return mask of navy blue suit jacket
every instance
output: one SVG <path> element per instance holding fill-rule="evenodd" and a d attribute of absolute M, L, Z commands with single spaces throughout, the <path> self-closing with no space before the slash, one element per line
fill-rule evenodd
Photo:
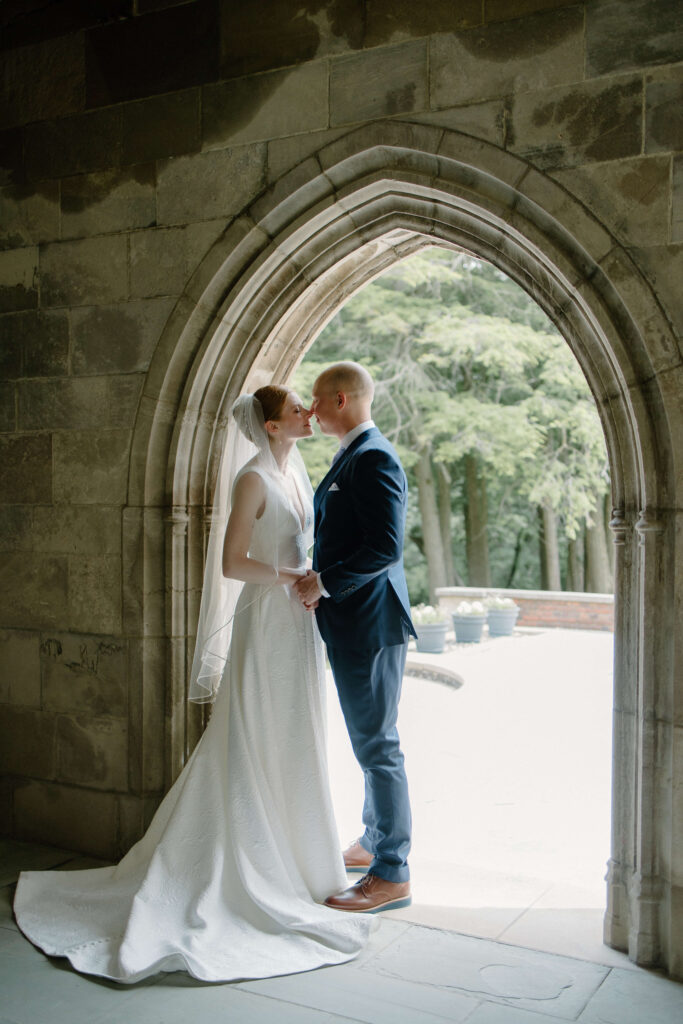
<path fill-rule="evenodd" d="M 407 481 L 397 453 L 377 428 L 372 427 L 356 438 L 325 476 L 315 493 L 315 535 L 313 569 L 322 573 L 322 582 L 330 597 L 321 599 L 316 614 L 321 636 L 330 646 L 354 649 L 375 649 L 405 642 L 408 633 L 416 634 L 410 618 L 410 605 L 403 565 L 403 548 L 407 499 Z"/>

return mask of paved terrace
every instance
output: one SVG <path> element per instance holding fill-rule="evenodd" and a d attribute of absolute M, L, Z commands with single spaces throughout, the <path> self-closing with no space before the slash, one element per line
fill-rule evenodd
<path fill-rule="evenodd" d="M 635 968 L 626 957 L 601 945 L 600 936 L 609 828 L 611 634 L 559 630 L 519 631 L 514 637 L 484 642 L 477 647 L 451 646 L 443 656 L 409 655 L 422 673 L 446 673 L 449 683 L 413 675 L 406 678 L 400 726 L 410 775 L 416 828 L 413 907 L 383 915 L 369 946 L 355 963 L 287 977 L 219 985 L 202 985 L 182 975 L 166 975 L 126 988 L 74 973 L 64 961 L 47 959 L 20 935 L 11 916 L 12 885 L 20 868 L 87 867 L 95 862 L 55 848 L 7 842 L 0 844 L 0 1024 L 187 1024 L 231 1023 L 328 1024 L 359 1021 L 368 1024 L 435 1024 L 442 1021 L 476 1024 L 672 1024 L 683 1019 L 683 987 L 654 972 Z M 340 831 L 345 839 L 357 834 L 360 782 L 331 690 L 329 707 L 331 770 Z"/>

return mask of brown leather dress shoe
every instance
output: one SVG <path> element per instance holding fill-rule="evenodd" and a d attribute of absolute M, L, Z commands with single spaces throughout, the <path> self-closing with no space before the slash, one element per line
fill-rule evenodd
<path fill-rule="evenodd" d="M 347 872 L 365 874 L 373 859 L 373 854 L 369 852 L 361 845 L 357 838 L 343 853 L 344 864 Z"/>
<path fill-rule="evenodd" d="M 367 874 L 355 884 L 341 893 L 328 897 L 325 901 L 325 905 L 334 909 L 359 913 L 374 913 L 384 910 L 401 908 L 411 905 L 410 882 L 391 882 L 372 874 Z"/>

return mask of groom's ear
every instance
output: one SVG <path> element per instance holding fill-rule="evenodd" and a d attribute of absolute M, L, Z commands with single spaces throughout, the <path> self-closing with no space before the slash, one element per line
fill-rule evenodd
<path fill-rule="evenodd" d="M 347 399 L 345 394 L 341 392 L 337 392 L 337 405 L 340 410 L 347 404 Z"/>

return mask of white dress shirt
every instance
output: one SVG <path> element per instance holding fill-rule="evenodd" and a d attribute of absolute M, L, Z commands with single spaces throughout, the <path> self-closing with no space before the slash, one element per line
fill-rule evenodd
<path fill-rule="evenodd" d="M 370 419 L 359 424 L 346 433 L 340 442 L 340 448 L 347 449 L 353 442 L 359 436 L 366 431 L 375 426 L 374 421 Z M 329 594 L 322 583 L 321 572 L 317 572 L 318 582 L 322 597 L 329 598 Z"/>

